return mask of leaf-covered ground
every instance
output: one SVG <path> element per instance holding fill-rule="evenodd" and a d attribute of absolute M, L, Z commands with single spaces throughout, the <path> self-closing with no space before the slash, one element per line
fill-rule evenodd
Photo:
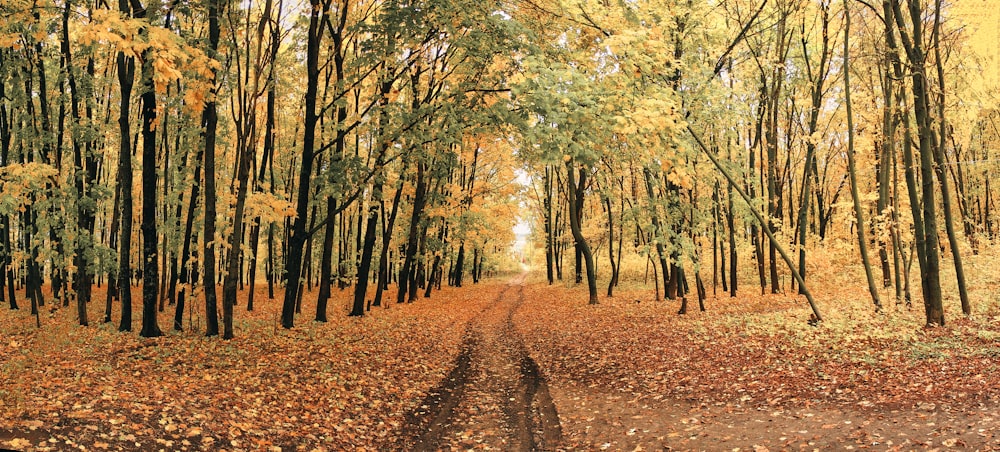
<path fill-rule="evenodd" d="M 327 323 L 315 323 L 309 296 L 293 331 L 278 326 L 279 305 L 258 293 L 258 310 L 249 314 L 237 308 L 237 339 L 204 338 L 195 328 L 151 340 L 118 331 L 110 324 L 75 327 L 72 308 L 44 309 L 40 331 L 27 311 L 0 311 L 0 447 L 37 450 L 334 450 L 475 449 L 548 448 L 544 429 L 530 420 L 545 409 L 523 392 L 545 386 L 558 413 L 560 450 L 703 450 L 898 449 L 964 447 L 983 450 L 1000 449 L 1000 384 L 996 378 L 1000 355 L 1000 311 L 987 281 L 974 281 L 976 316 L 957 320 L 955 301 L 949 301 L 949 327 L 923 329 L 920 307 L 907 308 L 887 299 L 885 314 L 873 314 L 862 287 L 844 283 L 855 275 L 834 276 L 817 289 L 826 320 L 818 327 L 810 326 L 803 299 L 781 295 L 708 298 L 706 311 L 677 316 L 678 302 L 655 301 L 650 290 L 622 289 L 596 306 L 586 306 L 584 288 L 543 284 L 536 273 L 514 291 L 505 280 L 438 292 L 431 299 L 376 309 L 363 319 L 345 317 L 348 292 L 340 292 Z M 429 394 L 449 385 L 448 378 L 460 380 L 460 399 Z M 169 311 L 160 317 L 161 328 L 168 326 Z"/>
<path fill-rule="evenodd" d="M 1000 335 L 995 316 L 953 322 L 948 328 L 925 330 L 920 327 L 918 309 L 897 311 L 881 316 L 851 311 L 843 315 L 831 314 L 821 327 L 808 326 L 808 311 L 796 301 L 779 296 L 709 300 L 709 312 L 676 316 L 678 303 L 656 302 L 643 293 L 628 292 L 593 307 L 567 301 L 581 298 L 565 296 L 569 289 L 532 285 L 525 297 L 539 301 L 541 308 L 520 311 L 515 319 L 541 368 L 546 372 L 567 438 L 567 448 L 629 450 L 637 447 L 714 450 L 738 448 L 750 449 L 877 448 L 967 445 L 979 449 L 1000 449 L 1000 385 L 996 376 L 1000 346 L 994 339 Z"/>
<path fill-rule="evenodd" d="M 0 312 L 0 443 L 12 441 L 23 449 L 26 440 L 38 450 L 63 450 L 80 446 L 88 449 L 175 450 L 285 450 L 391 449 L 406 418 L 427 391 L 445 376 L 457 351 L 466 322 L 490 301 L 503 284 L 492 282 L 467 291 L 445 289 L 431 302 L 390 306 L 362 319 L 345 317 L 347 292 L 338 293 L 341 302 L 330 308 L 330 323 L 313 323 L 314 307 L 307 302 L 294 330 L 283 330 L 278 323 L 279 305 L 258 294 L 258 310 L 249 315 L 238 308 L 237 337 L 230 341 L 204 337 L 196 332 L 168 332 L 167 313 L 161 314 L 160 325 L 168 335 L 154 339 L 140 339 L 136 333 L 120 333 L 110 324 L 94 323 L 86 329 L 75 325 L 71 307 L 44 313 L 42 330 L 36 329 L 27 309 Z"/>

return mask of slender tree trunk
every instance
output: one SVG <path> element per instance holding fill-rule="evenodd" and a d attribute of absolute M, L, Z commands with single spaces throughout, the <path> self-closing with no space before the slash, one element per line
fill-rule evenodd
<path fill-rule="evenodd" d="M 577 186 L 583 187 L 585 181 L 586 173 L 580 168 L 580 173 L 581 179 L 579 185 L 576 181 L 574 164 L 571 160 L 566 162 L 567 173 L 568 175 L 567 183 L 568 203 L 570 207 L 570 225 L 573 236 L 585 262 L 587 274 L 586 274 L 589 292 L 589 304 L 597 304 L 598 300 L 595 268 L 593 256 L 589 246 L 582 232 L 580 221 L 579 206 L 583 204 L 577 197 L 582 197 L 583 191 L 577 191 Z"/>
<path fill-rule="evenodd" d="M 319 117 L 317 113 L 317 87 L 319 79 L 319 50 L 323 34 L 322 26 L 326 23 L 329 12 L 329 0 L 310 0 L 311 8 L 307 42 L 306 63 L 307 81 L 305 99 L 304 130 L 296 205 L 297 217 L 293 220 L 291 234 L 288 241 L 288 253 L 286 257 L 286 276 L 287 280 L 282 312 L 282 327 L 291 329 L 294 325 L 295 306 L 300 294 L 301 286 L 302 255 L 306 239 L 306 225 L 311 185 L 310 180 L 313 167 L 316 127 Z"/>
<path fill-rule="evenodd" d="M 947 135 L 947 122 L 945 116 L 945 77 L 942 58 L 940 50 L 940 40 L 941 0 L 935 0 L 935 15 L 933 33 L 933 43 L 939 87 L 937 94 L 938 98 L 938 143 L 933 152 L 935 170 L 941 190 L 943 211 L 947 234 L 953 258 L 957 282 L 963 314 L 968 317 L 972 314 L 970 302 L 966 286 L 966 281 L 957 234 L 954 223 L 948 179 L 944 169 L 948 163 L 944 151 Z"/>
<path fill-rule="evenodd" d="M 889 288 L 892 283 L 886 242 L 883 238 L 888 226 L 895 255 L 898 244 L 891 232 L 896 228 L 895 222 L 887 222 L 888 209 L 895 211 L 896 206 L 890 204 L 890 176 L 894 169 L 893 162 L 895 133 L 893 111 L 894 100 L 893 95 L 893 79 L 891 75 L 891 68 L 888 57 L 884 63 L 882 82 L 884 104 L 883 109 L 882 140 L 877 162 L 878 188 L 877 214 L 880 219 L 878 223 L 880 227 L 878 231 L 879 258 L 881 263 L 883 278 L 883 287 Z M 897 287 L 899 287 L 898 272 L 896 275 Z M 886 27 L 891 26 L 887 22 Z"/>
<path fill-rule="evenodd" d="M 174 331 L 183 331 L 183 317 L 187 297 L 192 290 L 194 280 L 191 276 L 192 272 L 189 265 L 194 222 L 200 191 L 198 182 L 201 178 L 201 171 L 204 154 L 204 147 L 199 146 L 194 159 L 194 175 L 193 180 L 197 182 L 192 185 L 188 201 L 188 209 L 184 227 L 184 237 L 180 259 L 179 270 L 179 282 L 182 287 L 176 299 L 175 313 L 173 327 Z"/>
<path fill-rule="evenodd" d="M 143 242 L 143 313 L 140 337 L 158 337 L 162 334 L 157 324 L 157 298 L 159 279 L 158 270 L 156 213 L 157 201 L 156 133 L 154 124 L 156 120 L 156 95 L 153 80 L 153 63 L 150 50 L 145 50 L 142 67 L 143 92 L 142 96 L 142 118 L 143 122 L 142 133 L 143 142 L 142 153 L 142 220 L 141 227 Z M 139 0 L 132 0 L 136 17 L 145 17 L 145 9 L 137 6 Z"/>
<path fill-rule="evenodd" d="M 87 306 L 90 300 L 93 275 L 89 265 L 87 248 L 94 245 L 91 235 L 94 221 L 94 213 L 91 207 L 90 190 L 95 183 L 96 175 L 96 163 L 90 153 L 92 144 L 88 141 L 82 146 L 80 133 L 72 133 L 74 156 L 74 172 L 75 186 L 79 199 L 77 203 L 77 222 L 78 234 L 74 260 L 77 271 L 75 278 L 77 308 L 79 325 L 88 325 Z M 69 35 L 69 18 L 73 1 L 67 0 L 63 9 L 61 50 L 70 92 L 72 118 L 77 127 L 85 127 L 86 125 L 80 111 L 80 95 L 77 88 L 76 73 L 73 63 Z"/>
<path fill-rule="evenodd" d="M 271 194 L 275 192 L 272 162 L 275 144 L 277 81 L 276 76 L 277 56 L 280 46 L 280 32 L 271 13 L 272 2 L 268 0 L 265 4 L 265 15 L 268 19 L 270 29 L 270 43 L 271 61 L 268 72 L 266 110 L 263 146 L 263 152 L 260 169 L 257 179 L 257 188 L 264 184 L 269 168 L 272 175 L 270 189 Z M 254 307 L 257 262 L 261 224 L 260 218 L 255 218 L 251 236 L 251 248 L 253 256 L 250 262 L 249 277 L 249 285 L 247 310 L 252 311 Z M 268 228 L 268 263 L 265 267 L 269 294 L 269 298 L 273 299 L 273 247 L 273 223 L 269 223 Z M 278 10 L 280 11 L 282 4 L 279 0 Z"/>
<path fill-rule="evenodd" d="M 605 196 L 604 203 L 607 210 L 608 223 L 607 227 L 608 231 L 608 247 L 609 251 L 608 256 L 611 269 L 611 276 L 609 280 L 607 291 L 607 295 L 609 298 L 613 296 L 613 290 L 617 282 L 618 276 L 618 268 L 615 259 L 614 248 L 615 236 L 614 238 L 613 208 L 610 195 Z"/>
<path fill-rule="evenodd" d="M 394 225 L 398 212 L 399 205 L 401 200 L 403 184 L 401 179 L 397 185 L 388 219 L 382 232 L 382 237 L 376 293 L 373 299 L 372 306 L 380 306 L 383 292 L 388 288 L 390 275 L 389 256 L 389 251 Z M 400 174 L 406 174 L 408 166 L 407 162 L 404 161 Z"/>
<path fill-rule="evenodd" d="M 19 309 L 14 295 L 12 259 L 10 220 L 9 215 L 0 215 L 0 238 L 2 249 L 0 249 L 0 297 L 4 297 L 4 282 L 6 279 L 7 299 L 11 310 Z M 5 81 L 0 81 L 0 167 L 10 165 L 10 150 L 12 135 L 12 119 L 8 110 L 7 103 L 3 100 L 7 99 Z M 5 63 L 5 51 L 0 50 L 0 66 Z"/>
<path fill-rule="evenodd" d="M 858 238 L 858 243 L 869 289 L 876 312 L 881 312 L 882 308 L 873 274 L 867 249 L 868 243 L 865 235 L 866 225 L 863 214 L 858 187 L 854 145 L 854 126 L 851 96 L 849 56 L 850 16 L 847 0 L 844 0 L 845 16 L 844 49 L 843 55 L 844 65 L 843 70 L 848 133 L 848 145 L 847 152 L 852 199 L 857 223 L 856 227 Z"/>
<path fill-rule="evenodd" d="M 811 101 L 806 144 L 806 155 L 803 170 L 803 178 L 797 224 L 797 233 L 799 257 L 798 264 L 798 271 L 802 277 L 806 278 L 807 229 L 808 215 L 812 190 L 812 168 L 815 164 L 816 155 L 816 144 L 815 135 L 818 131 L 819 112 L 823 107 L 824 84 L 828 75 L 829 41 L 829 3 L 821 3 L 822 27 L 820 57 L 819 64 L 814 74 L 809 74 L 813 82 L 810 87 Z M 803 34 L 802 43 L 803 52 L 808 52 L 809 46 Z M 811 71 L 812 67 L 807 65 L 807 70 Z"/>
<path fill-rule="evenodd" d="M 554 283 L 555 240 L 554 233 L 552 183 L 552 167 L 546 164 L 544 172 L 544 177 L 543 181 L 544 191 L 543 199 L 545 240 L 546 240 L 546 268 L 547 280 L 550 286 Z M 460 248 L 459 261 L 461 263 L 462 251 Z M 461 272 L 461 267 L 458 267 L 457 272 Z M 460 288 L 460 277 L 457 284 Z"/>
<path fill-rule="evenodd" d="M 135 59 L 120 52 L 117 56 L 117 71 L 120 88 L 119 141 L 118 191 L 120 196 L 119 213 L 121 222 L 120 231 L 117 283 L 121 305 L 121 316 L 118 331 L 132 331 L 132 317 L 131 294 L 129 279 L 131 275 L 130 257 L 131 253 L 132 217 L 133 204 L 132 199 L 132 163 L 130 114 L 131 94 L 135 71 Z M 119 0 L 119 8 L 124 15 L 132 15 L 128 0 Z"/>
<path fill-rule="evenodd" d="M 922 9 L 920 0 L 910 0 L 909 5 L 909 14 L 912 25 L 912 39 L 907 27 L 898 0 L 892 0 L 892 13 L 911 67 L 910 73 L 914 103 L 914 115 L 917 127 L 920 161 L 921 204 L 915 203 L 916 199 L 911 198 L 915 216 L 921 216 L 923 220 L 923 230 L 917 233 L 923 237 L 917 239 L 918 261 L 921 265 L 921 279 L 927 324 L 941 326 L 945 324 L 940 283 L 940 260 L 938 247 L 939 239 L 937 227 L 933 161 L 934 146 L 929 104 L 929 88 L 927 84 L 923 38 Z M 908 173 L 913 173 L 913 166 L 907 163 Z"/>
<path fill-rule="evenodd" d="M 218 302 L 216 288 L 216 272 L 217 268 L 215 247 L 216 235 L 217 200 L 216 183 L 216 138 L 218 121 L 217 106 L 214 94 L 206 104 L 202 117 L 202 122 L 204 141 L 204 206 L 203 281 L 206 309 L 206 336 L 215 336 L 219 334 Z M 221 12 L 219 0 L 208 0 L 209 32 L 209 55 L 215 59 L 221 31 L 219 21 Z M 216 84 L 217 73 L 213 70 L 212 79 Z M 217 93 L 217 87 L 213 86 L 212 93 Z"/>
<path fill-rule="evenodd" d="M 749 206 L 752 214 L 759 223 L 763 224 L 765 220 L 761 214 L 752 204 L 752 198 L 739 187 L 735 185 L 735 180 L 729 173 L 720 163 L 718 159 L 693 130 L 690 126 L 686 126 L 689 134 L 695 141 L 699 147 L 709 158 L 718 171 L 726 178 L 733 187 Z M 784 248 L 771 232 L 765 228 L 764 231 L 770 241 L 774 242 L 776 249 L 801 287 L 806 287 L 805 282 L 795 268 L 795 265 L 791 257 L 785 252 Z M 816 322 L 822 321 L 822 317 L 815 302 L 807 287 L 804 294 L 813 312 L 811 321 Z"/>
<path fill-rule="evenodd" d="M 669 268 L 663 244 L 665 233 L 661 225 L 657 208 L 656 196 L 652 182 L 653 178 L 651 172 L 648 168 L 644 168 L 643 172 L 647 194 L 650 206 L 650 212 L 653 229 L 653 236 L 651 240 L 655 241 L 655 247 L 660 266 L 663 275 L 664 293 L 666 297 Z"/>
<path fill-rule="evenodd" d="M 426 201 L 427 187 L 425 173 L 427 164 L 423 162 L 418 162 L 417 168 L 415 194 L 414 195 L 407 241 L 403 264 L 399 276 L 399 289 L 397 295 L 397 303 L 405 302 L 411 280 L 415 280 L 412 274 L 416 272 L 415 267 L 415 259 L 417 251 L 421 218 Z"/>
<path fill-rule="evenodd" d="M 738 280 L 737 276 L 738 254 L 736 246 L 735 225 L 735 214 L 733 208 L 733 198 L 732 193 L 734 185 L 730 182 L 727 186 L 727 225 L 729 241 L 730 267 L 729 275 L 730 279 L 729 290 L 730 288 L 730 297 L 737 297 Z"/>

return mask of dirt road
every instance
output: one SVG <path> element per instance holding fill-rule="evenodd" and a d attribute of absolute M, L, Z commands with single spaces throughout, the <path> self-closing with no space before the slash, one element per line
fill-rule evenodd
<path fill-rule="evenodd" d="M 467 324 L 460 353 L 447 377 L 433 390 L 411 415 L 403 436 L 409 441 L 411 450 L 434 450 L 454 448 L 488 447 L 511 451 L 554 450 L 562 443 L 562 432 L 557 412 L 544 377 L 528 352 L 512 321 L 513 314 L 524 301 L 524 274 L 510 282 L 490 304 Z"/>

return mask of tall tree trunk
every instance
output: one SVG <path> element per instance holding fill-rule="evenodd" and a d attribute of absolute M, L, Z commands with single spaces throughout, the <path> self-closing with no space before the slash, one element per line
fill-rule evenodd
<path fill-rule="evenodd" d="M 287 280 L 282 311 L 282 327 L 293 328 L 296 302 L 300 294 L 303 250 L 306 239 L 306 226 L 311 186 L 310 182 L 315 150 L 316 127 L 319 117 L 317 113 L 317 87 L 319 79 L 319 49 L 323 34 L 322 26 L 326 23 L 329 12 L 330 0 L 310 0 L 311 10 L 308 31 L 306 62 L 307 81 L 305 99 L 304 128 L 300 170 L 298 180 L 298 190 L 296 198 L 296 217 L 293 221 L 291 234 L 288 241 L 288 252 L 285 263 Z"/>
<path fill-rule="evenodd" d="M 12 260 L 10 220 L 9 215 L 0 215 L 0 264 L 0 300 L 5 295 L 4 286 L 6 280 L 7 298 L 11 311 L 19 309 L 14 295 Z M 10 150 L 12 135 L 12 119 L 8 110 L 7 103 L 3 100 L 7 98 L 5 81 L 0 80 L 0 167 L 10 165 Z M 5 63 L 5 51 L 0 50 L 0 66 Z"/>
<path fill-rule="evenodd" d="M 89 267 L 88 248 L 93 246 L 91 234 L 94 221 L 94 213 L 91 206 L 90 191 L 96 180 L 96 163 L 90 154 L 91 148 L 90 141 L 81 146 L 82 139 L 79 132 L 73 132 L 72 136 L 74 156 L 74 170 L 75 188 L 79 198 L 77 202 L 77 228 L 78 228 L 74 261 L 77 271 L 75 278 L 77 308 L 79 325 L 88 325 L 87 308 L 90 299 L 93 274 Z M 63 11 L 61 48 L 64 68 L 70 91 L 72 118 L 78 129 L 86 126 L 79 107 L 80 95 L 77 88 L 76 73 L 73 63 L 69 35 L 69 18 L 73 1 L 66 0 Z M 83 153 L 87 154 L 85 159 Z"/>
<path fill-rule="evenodd" d="M 184 226 L 184 236 L 180 258 L 179 271 L 179 282 L 182 287 L 176 299 L 175 313 L 173 327 L 174 331 L 183 331 L 183 316 L 187 298 L 192 291 L 193 284 L 192 271 L 189 266 L 194 222 L 200 192 L 200 188 L 201 171 L 204 154 L 204 147 L 199 146 L 194 159 L 193 181 L 197 182 L 192 185 L 188 201 L 188 208 Z"/>
<path fill-rule="evenodd" d="M 819 64 L 814 74 L 811 66 L 807 64 L 807 72 L 812 82 L 810 89 L 811 108 L 810 109 L 806 145 L 806 155 L 803 170 L 803 178 L 797 224 L 798 252 L 799 250 L 798 271 L 802 277 L 806 279 L 807 233 L 807 222 L 812 192 L 812 168 L 815 163 L 816 155 L 816 141 L 814 137 L 818 130 L 819 113 L 823 106 L 824 85 L 828 75 L 829 41 L 829 3 L 821 2 L 821 13 L 822 27 L 820 57 Z M 809 46 L 803 33 L 802 42 L 803 52 L 808 52 Z"/>
<path fill-rule="evenodd" d="M 266 110 L 262 157 L 256 185 L 257 189 L 264 184 L 269 169 L 272 174 L 270 188 L 270 192 L 274 194 L 273 159 L 275 144 L 277 81 L 277 56 L 280 46 L 280 32 L 276 22 L 272 17 L 272 0 L 267 0 L 265 4 L 265 13 L 270 29 L 270 44 L 267 50 L 272 54 L 266 82 L 267 90 Z M 250 246 L 253 257 L 250 261 L 249 272 L 249 285 L 247 310 L 251 312 L 254 308 L 254 300 L 261 221 L 259 217 L 254 219 L 254 225 L 251 232 Z M 269 293 L 269 298 L 273 299 L 273 272 L 272 267 L 269 263 L 273 261 L 273 222 L 268 227 L 268 263 L 265 267 Z M 281 11 L 282 2 L 279 0 L 278 11 Z"/>
<path fill-rule="evenodd" d="M 606 208 L 608 220 L 608 256 L 611 269 L 611 276 L 609 280 L 607 291 L 607 297 L 613 297 L 613 290 L 617 282 L 618 274 L 618 268 L 616 264 L 614 250 L 615 237 L 614 236 L 614 213 L 610 195 L 606 195 L 604 198 L 604 204 Z"/>
<path fill-rule="evenodd" d="M 669 270 L 666 255 L 663 245 L 663 241 L 665 236 L 664 228 L 661 228 L 661 224 L 657 207 L 657 200 L 652 181 L 653 179 L 651 172 L 648 168 L 643 168 L 643 172 L 649 205 L 650 213 L 653 229 L 653 235 L 652 240 L 655 241 L 655 247 L 660 266 L 662 270 L 665 294 L 669 276 L 668 277 Z"/>
<path fill-rule="evenodd" d="M 748 205 L 751 213 L 760 225 L 765 222 L 763 217 L 752 204 L 752 198 L 738 186 L 735 185 L 735 180 L 729 173 L 720 163 L 717 157 L 704 143 L 689 125 L 687 130 L 698 146 L 709 158 L 717 170 L 722 174 Z M 764 231 L 770 241 L 774 242 L 776 249 L 801 287 L 806 286 L 805 282 L 795 268 L 795 265 L 791 257 L 785 252 L 784 248 L 771 232 L 766 227 Z M 817 322 L 822 321 L 822 317 L 815 302 L 808 288 L 805 288 L 804 294 L 813 312 L 811 322 Z"/>
<path fill-rule="evenodd" d="M 730 269 L 729 273 L 730 281 L 729 287 L 730 291 L 730 297 L 737 297 L 738 281 L 737 275 L 738 255 L 736 246 L 735 217 L 733 202 L 733 185 L 731 182 L 727 184 L 727 208 L 726 217 L 729 242 L 730 265 Z"/>
<path fill-rule="evenodd" d="M 399 180 L 393 197 L 392 204 L 388 218 L 382 231 L 382 239 L 379 263 L 378 278 L 376 290 L 372 305 L 375 306 L 380 306 L 383 292 L 388 288 L 390 275 L 389 256 L 389 250 L 395 221 L 397 217 L 403 189 L 403 181 Z M 404 160 L 400 174 L 406 174 L 408 167 L 407 161 Z M 384 209 L 385 206 L 379 206 Z"/>
<path fill-rule="evenodd" d="M 218 120 L 216 97 L 218 83 L 217 74 L 213 68 L 212 73 L 213 86 L 211 90 L 212 94 L 203 111 L 202 122 L 204 141 L 204 209 L 203 278 L 204 294 L 206 306 L 206 336 L 215 336 L 219 334 L 218 302 L 216 288 L 216 272 L 217 268 L 215 247 L 216 235 L 217 200 L 216 183 L 216 139 Z M 216 58 L 220 35 L 220 0 L 208 0 L 209 36 L 209 56 Z"/>
<path fill-rule="evenodd" d="M 890 175 L 894 169 L 892 165 L 893 161 L 895 133 L 893 111 L 893 79 L 891 75 L 891 68 L 888 57 L 884 62 L 882 79 L 883 109 L 882 140 L 876 164 L 877 170 L 878 202 L 877 200 L 878 229 L 876 233 L 878 237 L 879 257 L 882 269 L 883 281 L 883 287 L 889 288 L 892 283 L 890 267 L 884 234 L 889 232 L 894 252 L 898 245 L 892 236 L 892 231 L 896 226 L 894 222 L 887 221 L 888 209 L 895 210 L 896 206 L 890 206 Z M 886 27 L 891 26 L 887 22 Z M 899 287 L 897 274 L 897 285 Z"/>
<path fill-rule="evenodd" d="M 948 179 L 944 169 L 948 164 L 944 151 L 947 135 L 947 122 L 945 116 L 945 77 L 940 47 L 941 0 L 935 0 L 935 15 L 933 31 L 933 42 L 938 80 L 937 104 L 939 128 L 937 144 L 933 149 L 934 167 L 941 190 L 943 211 L 947 234 L 953 258 L 962 310 L 965 316 L 972 316 L 971 305 L 966 286 L 966 281 L 957 234 L 954 223 Z"/>
<path fill-rule="evenodd" d="M 335 221 L 333 216 L 338 207 L 335 195 L 328 195 L 327 200 L 327 221 L 321 263 L 320 290 L 318 295 L 316 320 L 325 322 L 327 303 L 331 293 L 333 235 Z M 336 86 L 341 86 L 345 78 L 344 56 L 344 41 L 347 24 L 348 6 L 350 2 L 343 1 L 337 17 L 336 29 L 331 30 L 333 45 L 331 49 L 334 62 L 334 70 L 336 78 Z M 348 117 L 348 110 L 346 106 L 336 106 L 335 111 L 335 119 L 334 130 L 336 135 L 334 139 L 334 160 L 340 160 L 344 156 L 346 136 L 342 128 Z M 346 253 L 340 252 L 338 256 L 338 261 L 342 261 Z M 344 275 L 338 270 L 339 281 L 343 281 Z M 331 170 L 330 175 L 331 179 L 337 175 Z M 339 270 L 343 270 L 343 265 L 338 265 Z M 342 211 L 347 206 L 339 206 Z M 348 229 L 342 227 L 342 231 Z"/>
<path fill-rule="evenodd" d="M 335 240 L 335 232 L 336 218 L 334 213 L 337 209 L 336 198 L 332 195 L 328 195 L 325 200 L 326 202 L 326 218 L 324 230 L 324 235 L 321 252 L 320 275 L 320 281 L 318 294 L 315 320 L 319 322 L 327 322 L 327 306 L 331 293 L 331 288 L 333 251 L 333 244 Z"/>
<path fill-rule="evenodd" d="M 876 312 L 881 312 L 882 308 L 873 274 L 867 249 L 868 244 L 865 232 L 867 228 L 863 214 L 858 187 L 854 143 L 854 126 L 851 96 L 849 56 L 850 16 L 847 0 L 844 0 L 845 16 L 844 48 L 843 57 L 844 64 L 843 70 L 848 133 L 848 144 L 847 153 L 852 199 L 855 212 L 859 250 L 864 268 L 869 290 Z"/>
<path fill-rule="evenodd" d="M 375 241 L 376 241 L 376 228 L 378 227 L 379 211 L 379 204 L 377 201 L 381 199 L 382 183 L 378 180 L 380 176 L 376 176 L 376 181 L 373 187 L 373 191 L 372 198 L 368 207 L 368 214 L 366 222 L 361 258 L 358 264 L 357 275 L 357 283 L 355 287 L 354 300 L 349 316 L 362 316 L 364 313 L 364 305 L 367 292 Z"/>
<path fill-rule="evenodd" d="M 923 237 L 917 239 L 918 262 L 921 266 L 921 280 L 927 324 L 941 326 L 945 324 L 940 283 L 940 262 L 938 246 L 939 240 L 937 226 L 933 162 L 934 147 L 931 115 L 929 104 L 929 88 L 927 84 L 923 38 L 922 9 L 920 0 L 909 0 L 909 18 L 912 25 L 912 35 L 909 31 L 898 0 L 891 0 L 892 14 L 910 64 L 911 87 L 914 100 L 914 114 L 917 130 L 919 147 L 921 186 L 921 197 L 919 205 L 910 195 L 915 216 L 921 216 L 923 221 L 923 230 L 917 233 Z M 913 173 L 913 164 L 907 164 L 907 173 Z M 922 210 L 917 208 L 922 204 Z"/>
<path fill-rule="evenodd" d="M 553 199 L 552 192 L 553 186 L 552 169 L 550 165 L 545 165 L 543 184 L 544 191 L 543 200 L 543 208 L 544 226 L 546 245 L 546 267 L 547 281 L 551 286 L 554 282 L 555 249 Z M 464 250 L 460 248 L 459 261 L 461 264 L 462 251 Z M 458 266 L 456 271 L 460 274 L 462 266 Z M 460 287 L 460 276 L 457 281 L 456 285 Z"/>
<path fill-rule="evenodd" d="M 154 71 L 151 50 L 146 50 L 143 55 L 142 72 L 143 89 L 142 98 L 142 136 L 143 140 L 142 155 L 142 218 L 141 227 L 143 242 L 143 315 L 140 337 L 157 337 L 163 335 L 157 324 L 157 297 L 159 280 L 158 269 L 157 231 L 156 222 L 157 196 L 156 135 L 155 127 L 156 115 L 156 96 L 153 78 Z M 145 9 L 138 4 L 139 0 L 132 0 L 135 17 L 142 18 L 146 15 Z"/>
<path fill-rule="evenodd" d="M 124 53 L 117 53 L 117 71 L 120 89 L 119 130 L 120 134 L 119 143 L 118 189 L 120 198 L 119 213 L 121 222 L 120 231 L 117 285 L 120 292 L 121 312 L 119 331 L 132 331 L 132 309 L 130 283 L 131 269 L 130 263 L 133 210 L 132 193 L 133 179 L 130 118 L 131 94 L 134 80 L 135 68 L 134 58 L 126 57 Z M 119 0 L 119 8 L 124 15 L 134 15 L 127 0 Z"/>

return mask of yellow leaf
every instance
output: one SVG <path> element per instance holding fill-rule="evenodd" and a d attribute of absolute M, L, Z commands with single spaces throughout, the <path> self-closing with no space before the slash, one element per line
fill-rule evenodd
<path fill-rule="evenodd" d="M 29 440 L 21 438 L 15 438 L 6 442 L 12 449 L 16 450 L 20 450 L 25 449 L 31 446 L 31 442 Z"/>

